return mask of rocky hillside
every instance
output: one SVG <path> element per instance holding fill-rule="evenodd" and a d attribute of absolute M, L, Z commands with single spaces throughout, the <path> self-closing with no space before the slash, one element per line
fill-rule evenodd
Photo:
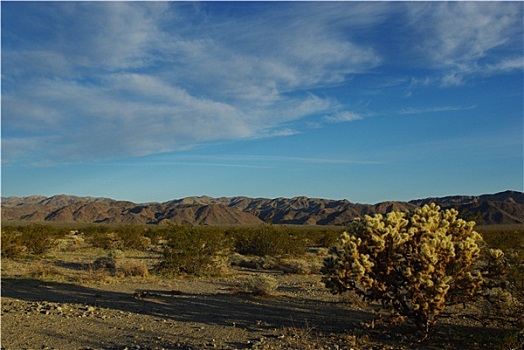
<path fill-rule="evenodd" d="M 191 197 L 160 203 L 138 204 L 126 201 L 119 201 L 107 198 L 81 197 L 62 195 L 50 197 L 37 196 L 25 197 L 2 197 L 2 220 L 96 223 L 135 224 L 163 224 L 226 225 L 243 225 L 267 223 L 278 224 L 323 225 L 344 225 L 354 218 L 368 214 L 385 213 L 392 211 L 408 211 L 427 203 L 434 202 L 445 208 L 456 207 L 465 218 L 474 220 L 479 224 L 524 224 L 524 192 L 506 191 L 501 193 L 478 196 L 457 196 L 421 199 L 408 202 L 385 202 L 372 205 L 353 203 L 346 200 L 333 200 L 302 197 L 269 199 L 265 198 L 231 197 L 233 198 Z"/>

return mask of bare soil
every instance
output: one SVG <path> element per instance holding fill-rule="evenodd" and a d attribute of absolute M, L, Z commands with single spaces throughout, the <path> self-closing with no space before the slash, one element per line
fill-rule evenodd
<path fill-rule="evenodd" d="M 495 349 L 500 343 L 504 330 L 484 327 L 480 323 L 463 316 L 472 313 L 470 309 L 450 311 L 440 322 L 431 336 L 422 342 L 415 328 L 409 324 L 390 325 L 374 322 L 377 306 L 370 306 L 351 296 L 333 296 L 323 285 L 319 274 L 296 275 L 276 271 L 231 267 L 228 272 L 218 277 L 170 277 L 151 275 L 144 277 L 120 277 L 87 270 L 89 256 L 62 253 L 49 256 L 43 260 L 2 261 L 2 317 L 1 348 L 5 350 L 40 349 L 70 350 L 247 349 L 482 349 Z M 245 279 L 255 274 L 272 275 L 280 286 L 269 296 L 257 296 L 243 291 L 240 287 Z"/>

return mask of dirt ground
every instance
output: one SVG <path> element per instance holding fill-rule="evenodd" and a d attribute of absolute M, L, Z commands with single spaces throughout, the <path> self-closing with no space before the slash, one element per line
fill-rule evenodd
<path fill-rule="evenodd" d="M 57 247 L 54 251 L 41 258 L 20 260 L 2 260 L 1 299 L 1 350 L 53 349 L 63 350 L 258 349 L 352 349 L 356 350 L 401 349 L 498 349 L 505 332 L 495 328 L 483 327 L 481 323 L 465 317 L 471 310 L 451 310 L 442 318 L 429 338 L 421 342 L 415 327 L 409 324 L 389 325 L 374 321 L 378 305 L 369 306 L 356 297 L 331 295 L 321 282 L 321 274 L 317 273 L 302 274 L 286 273 L 277 269 L 257 269 L 234 265 L 218 277 L 172 277 L 150 274 L 143 276 L 118 276 L 89 268 L 97 257 L 108 256 L 106 251 L 81 246 L 72 250 Z M 256 275 L 272 276 L 279 286 L 268 295 L 256 295 L 245 291 L 242 287 L 249 278 Z M 126 253 L 127 262 L 151 267 L 157 262 L 158 256 L 136 251 Z M 315 255 L 305 258 L 304 264 L 314 266 L 314 259 L 323 258 Z"/>
<path fill-rule="evenodd" d="M 257 296 L 239 292 L 237 287 L 240 279 L 255 272 L 240 270 L 234 275 L 220 278 L 151 279 L 82 285 L 15 277 L 2 277 L 2 350 L 31 349 L 96 350 L 151 349 L 397 349 L 492 349 L 497 330 L 486 329 L 465 320 L 453 323 L 443 320 L 432 337 L 418 344 L 412 326 L 381 326 L 369 328 L 374 316 L 369 307 L 329 294 L 321 284 L 319 275 L 294 275 L 274 274 L 279 283 L 278 289 L 271 296 Z"/>

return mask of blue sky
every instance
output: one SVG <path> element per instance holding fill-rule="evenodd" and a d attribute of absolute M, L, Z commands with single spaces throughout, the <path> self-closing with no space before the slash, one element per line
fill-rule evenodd
<path fill-rule="evenodd" d="M 2 196 L 71 194 L 108 197 L 138 202 L 161 201 L 195 195 L 269 197 L 309 196 L 372 203 L 459 194 L 471 195 L 523 189 L 523 2 L 40 2 L 2 2 Z"/>

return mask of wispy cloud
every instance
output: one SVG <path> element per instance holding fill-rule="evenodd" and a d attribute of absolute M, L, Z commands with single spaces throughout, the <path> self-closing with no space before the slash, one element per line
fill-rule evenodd
<path fill-rule="evenodd" d="M 26 137 L 33 137 L 31 131 L 52 136 L 55 141 L 50 152 L 53 156 L 73 159 L 141 155 L 170 151 L 212 140 L 283 136 L 297 133 L 281 125 L 316 113 L 326 113 L 338 103 L 332 99 L 316 95 L 306 90 L 343 81 L 347 74 L 364 72 L 380 63 L 380 59 L 373 49 L 350 41 L 332 20 L 344 18 L 333 4 L 326 4 L 326 11 L 318 12 L 316 6 L 304 5 L 298 17 L 293 6 L 284 5 L 278 14 L 261 4 L 259 12 L 239 19 L 217 14 L 202 15 L 201 9 L 174 3 L 81 3 L 19 4 L 33 23 L 34 28 L 7 27 L 6 42 L 3 55 L 6 88 L 3 94 L 4 131 L 8 134 L 26 133 Z M 34 30 L 35 37 L 21 44 L 16 40 L 17 30 Z M 46 28 L 44 34 L 36 32 L 37 28 Z M 34 7 L 40 12 L 37 16 L 30 11 Z M 370 13 L 381 12 L 376 9 L 366 10 Z"/>
<path fill-rule="evenodd" d="M 361 118 L 363 117 L 359 114 L 354 112 L 344 111 L 345 112 L 340 112 L 333 115 L 326 116 L 322 119 L 330 123 L 338 123 L 354 121 L 363 119 Z"/>
<path fill-rule="evenodd" d="M 424 55 L 431 66 L 440 69 L 441 75 L 428 78 L 430 82 L 445 86 L 461 85 L 468 79 L 478 76 L 484 76 L 517 69 L 522 69 L 522 59 L 523 8 L 521 3 L 479 2 L 435 2 L 429 3 L 408 4 L 406 7 L 411 27 L 418 33 L 420 40 L 415 47 L 419 54 Z M 505 54 L 501 55 L 493 54 L 496 50 Z"/>
<path fill-rule="evenodd" d="M 407 107 L 400 110 L 397 113 L 401 115 L 424 114 L 431 113 L 446 112 L 461 111 L 474 109 L 477 107 L 474 105 L 467 106 L 444 106 L 422 107 L 417 108 L 415 107 Z"/>
<path fill-rule="evenodd" d="M 313 164 L 336 165 L 366 164 L 371 165 L 381 163 L 377 161 L 354 158 L 316 157 L 307 157 L 279 155 L 263 155 L 259 154 L 239 155 L 226 155 L 201 155 L 197 156 L 193 155 L 189 156 L 179 155 L 171 156 L 163 158 L 160 163 L 170 164 L 172 162 L 178 162 L 182 161 L 188 164 L 220 164 L 232 166 L 266 167 L 281 167 L 281 163 L 298 163 Z"/>
<path fill-rule="evenodd" d="M 522 4 L 500 6 L 495 3 L 412 3 L 404 5 L 409 11 L 399 11 L 397 6 L 382 2 L 284 3 L 250 3 L 241 16 L 218 7 L 225 4 L 161 2 L 66 2 L 44 3 L 7 2 L 1 5 L 4 12 L 2 34 L 2 106 L 3 138 L 19 143 L 16 150 L 12 147 L 4 148 L 3 157 L 14 160 L 24 154 L 50 158 L 91 159 L 147 155 L 189 148 L 202 142 L 294 135 L 302 130 L 294 124 L 313 116 L 323 124 L 356 121 L 368 114 L 351 111 L 351 100 L 319 91 L 338 85 L 351 85 L 351 76 L 368 73 L 387 64 L 382 45 L 395 45 L 372 39 L 375 27 L 400 14 L 409 30 L 419 34 L 420 42 L 404 54 L 424 58 L 421 63 L 439 71 L 426 79 L 414 78 L 410 88 L 423 84 L 459 85 L 467 77 L 482 74 L 498 74 L 522 69 L 522 52 L 515 47 L 510 55 L 487 59 L 489 52 L 507 48 L 522 31 L 516 23 L 522 18 Z M 404 76 L 374 86 L 381 89 L 406 83 Z M 406 109 L 400 113 L 413 114 L 415 110 Z M 42 144 L 43 136 L 53 141 Z"/>

